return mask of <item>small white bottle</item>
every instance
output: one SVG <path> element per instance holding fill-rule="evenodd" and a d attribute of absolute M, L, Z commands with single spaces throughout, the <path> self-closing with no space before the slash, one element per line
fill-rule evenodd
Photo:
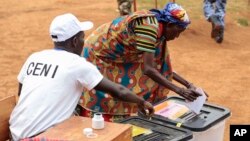
<path fill-rule="evenodd" d="M 93 118 L 92 119 L 92 128 L 95 129 L 103 129 L 104 127 L 104 119 L 101 113 L 95 113 Z"/>

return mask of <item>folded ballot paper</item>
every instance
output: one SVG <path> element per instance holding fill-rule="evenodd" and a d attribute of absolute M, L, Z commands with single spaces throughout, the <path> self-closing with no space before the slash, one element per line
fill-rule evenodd
<path fill-rule="evenodd" d="M 196 91 L 200 93 L 201 94 L 203 95 L 198 97 L 197 98 L 197 99 L 192 102 L 187 102 L 186 105 L 190 110 L 196 114 L 199 114 L 201 109 L 202 109 L 203 105 L 206 101 L 207 97 L 203 90 L 201 89 L 203 88 L 197 88 Z"/>

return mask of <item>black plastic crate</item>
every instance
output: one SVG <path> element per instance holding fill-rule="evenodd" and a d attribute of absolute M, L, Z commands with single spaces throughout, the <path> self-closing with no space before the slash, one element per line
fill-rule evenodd
<path fill-rule="evenodd" d="M 132 124 L 133 125 L 144 128 L 152 130 L 152 133 L 148 134 L 144 134 L 136 136 L 132 139 L 135 141 L 185 141 L 191 139 L 192 139 L 193 136 L 191 131 L 173 126 L 169 124 L 162 124 L 156 121 L 149 120 L 138 117 L 131 117 L 124 120 L 120 121 L 120 123 Z"/>

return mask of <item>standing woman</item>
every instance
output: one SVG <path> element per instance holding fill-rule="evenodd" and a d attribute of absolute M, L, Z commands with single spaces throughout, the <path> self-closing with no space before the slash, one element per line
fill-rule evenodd
<path fill-rule="evenodd" d="M 136 12 L 129 15 L 116 18 L 112 22 L 104 24 L 98 28 L 87 38 L 83 55 L 89 61 L 97 65 L 102 74 L 112 81 L 119 83 L 128 88 L 139 96 L 153 103 L 160 100 L 165 99 L 170 89 L 191 102 L 201 95 L 195 91 L 195 86 L 194 85 L 172 71 L 169 53 L 166 42 L 177 38 L 187 27 L 191 23 L 186 12 L 182 7 L 175 3 L 168 3 L 163 10 L 159 10 L 155 9 L 148 11 L 145 10 Z M 83 116 L 90 116 L 95 112 L 102 112 L 106 121 L 113 121 L 121 119 L 135 113 L 137 108 L 135 104 L 120 101 L 110 96 L 106 93 L 99 91 L 93 90 L 91 91 L 85 91 L 81 99 L 80 103 L 83 107 Z M 186 87 L 184 88 L 180 87 L 172 83 L 172 78 Z"/>

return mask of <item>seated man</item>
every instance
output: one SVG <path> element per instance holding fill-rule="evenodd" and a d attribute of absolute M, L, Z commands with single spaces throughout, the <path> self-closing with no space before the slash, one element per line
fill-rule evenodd
<path fill-rule="evenodd" d="M 67 119 L 72 115 L 82 93 L 84 87 L 89 90 L 94 89 L 106 92 L 110 94 L 113 97 L 127 102 L 136 103 L 144 113 L 148 110 L 150 116 L 154 111 L 153 106 L 148 102 L 144 101 L 144 99 L 139 97 L 123 86 L 116 84 L 105 78 L 103 76 L 94 65 L 79 56 L 83 50 L 84 40 L 84 31 L 89 29 L 93 26 L 92 22 L 80 22 L 73 14 L 65 14 L 56 17 L 52 22 L 50 26 L 50 34 L 54 43 L 54 49 L 49 49 L 34 53 L 29 57 L 23 66 L 18 76 L 19 86 L 19 90 L 18 94 L 20 97 L 17 104 L 12 113 L 9 121 L 11 134 L 14 141 L 17 141 L 26 138 L 30 138 Z"/>

